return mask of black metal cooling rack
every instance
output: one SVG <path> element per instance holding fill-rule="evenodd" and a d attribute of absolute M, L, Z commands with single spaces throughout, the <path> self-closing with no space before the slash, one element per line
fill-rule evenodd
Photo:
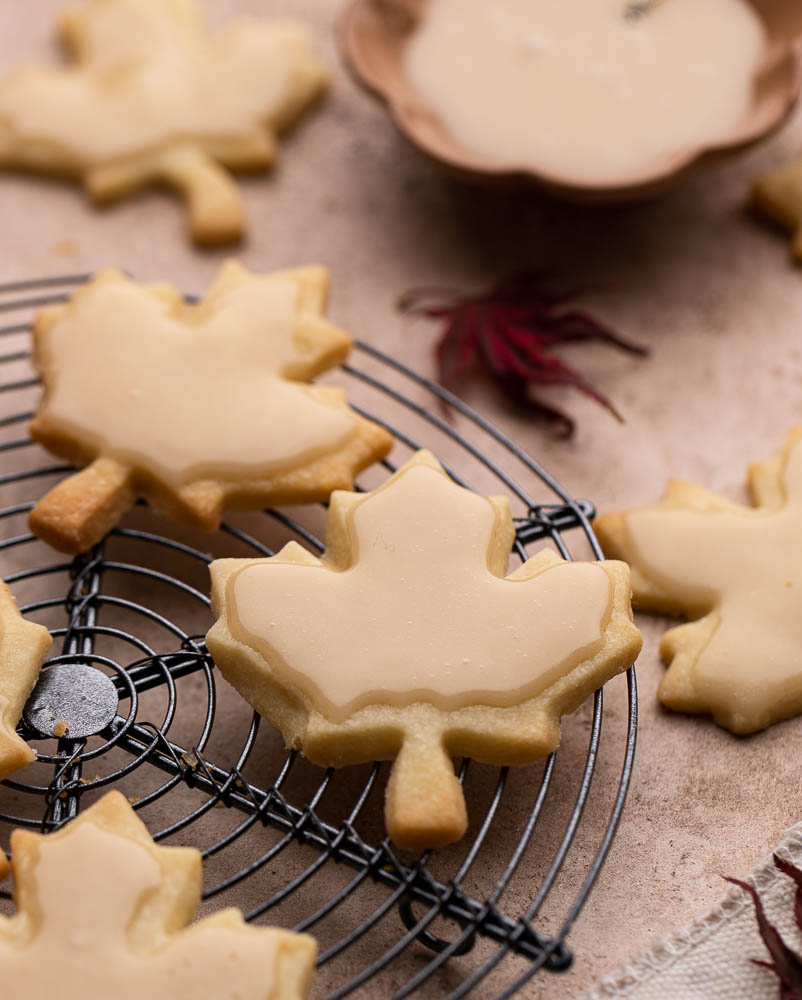
<path fill-rule="evenodd" d="M 602 691 L 568 721 L 574 752 L 561 771 L 557 753 L 532 768 L 488 768 L 463 760 L 458 767 L 473 821 L 463 845 L 417 858 L 400 854 L 383 836 L 380 813 L 385 766 L 322 771 L 282 748 L 272 732 L 219 682 L 202 638 L 210 622 L 205 568 L 215 554 L 266 555 L 292 536 L 319 552 L 320 509 L 292 512 L 272 510 L 230 519 L 216 536 L 193 535 L 154 517 L 142 506 L 94 550 L 69 562 L 29 534 L 25 518 L 34 501 L 68 468 L 47 456 L 24 433 L 39 391 L 30 363 L 28 330 L 33 309 L 64 299 L 83 274 L 0 285 L 0 309 L 11 322 L 0 328 L 3 414 L 0 418 L 0 508 L 2 569 L 26 616 L 49 625 L 54 639 L 43 688 L 30 700 L 20 731 L 37 748 L 37 761 L 0 789 L 0 836 L 5 844 L 14 825 L 54 830 L 111 785 L 125 790 L 158 841 L 192 843 L 204 851 L 207 906 L 240 905 L 250 920 L 264 919 L 314 933 L 320 944 L 317 996 L 346 997 L 371 988 L 381 996 L 510 997 L 541 970 L 560 972 L 573 962 L 566 940 L 608 854 L 624 805 L 635 752 L 637 701 L 634 668 L 626 674 L 627 689 L 611 737 L 601 742 L 605 712 Z M 367 344 L 359 343 L 341 377 L 357 409 L 391 429 L 399 443 L 393 456 L 426 446 L 451 458 L 447 471 L 464 486 L 477 480 L 511 496 L 519 507 L 515 551 L 524 560 L 530 546 L 548 543 L 570 559 L 567 536 L 601 558 L 590 524 L 591 504 L 573 500 L 545 471 L 501 432 L 448 392 Z M 58 715 L 59 701 L 74 685 L 57 682 L 65 665 L 81 673 L 91 711 L 85 734 L 49 738 L 38 716 L 45 701 Z M 610 760 L 602 786 L 604 822 L 588 829 L 582 818 L 601 754 Z M 455 422 L 443 415 L 443 403 L 453 408 Z"/>

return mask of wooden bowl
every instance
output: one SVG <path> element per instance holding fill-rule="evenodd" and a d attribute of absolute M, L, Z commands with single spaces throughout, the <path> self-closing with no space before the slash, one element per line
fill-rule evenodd
<path fill-rule="evenodd" d="M 620 182 L 599 184 L 577 183 L 546 170 L 525 169 L 487 160 L 463 148 L 451 137 L 440 118 L 415 91 L 404 74 L 404 48 L 424 15 L 428 0 L 351 0 L 340 23 L 340 38 L 346 60 L 359 82 L 384 100 L 397 127 L 419 149 L 439 163 L 468 179 L 514 186 L 531 183 L 574 201 L 624 201 L 646 196 L 667 187 L 698 164 L 742 150 L 769 135 L 785 121 L 798 99 L 802 82 L 802 2 L 798 0 L 749 0 L 766 27 L 767 47 L 757 75 L 752 106 L 739 125 L 726 139 L 672 153 L 659 163 Z"/>

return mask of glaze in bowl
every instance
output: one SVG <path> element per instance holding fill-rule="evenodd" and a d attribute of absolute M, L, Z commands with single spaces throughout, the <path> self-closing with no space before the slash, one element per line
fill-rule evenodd
<path fill-rule="evenodd" d="M 735 153 L 767 137 L 784 122 L 796 104 L 802 84 L 802 3 L 797 0 L 749 0 L 766 28 L 767 46 L 756 76 L 752 105 L 735 130 L 725 138 L 672 153 L 648 168 L 615 182 L 581 183 L 533 166 L 525 169 L 483 158 L 463 148 L 450 134 L 438 115 L 413 88 L 405 73 L 404 48 L 426 14 L 428 0 L 351 0 L 340 23 L 340 40 L 346 60 L 358 80 L 385 102 L 397 127 L 416 147 L 440 164 L 468 179 L 510 186 L 533 184 L 560 196 L 579 201 L 625 201 L 647 196 L 671 185 L 691 169 L 707 161 Z"/>

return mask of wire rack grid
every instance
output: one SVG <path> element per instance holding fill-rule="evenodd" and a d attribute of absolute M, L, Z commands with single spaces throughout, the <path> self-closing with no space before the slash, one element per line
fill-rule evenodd
<path fill-rule="evenodd" d="M 33 309 L 64 299 L 85 274 L 0 285 L 0 309 L 10 321 L 0 328 L 0 396 L 5 404 L 0 422 L 0 548 L 5 578 L 17 595 L 22 613 L 49 626 L 55 642 L 45 669 L 67 664 L 90 665 L 110 677 L 120 702 L 110 721 L 92 737 L 46 739 L 21 722 L 20 732 L 37 750 L 37 761 L 0 788 L 0 836 L 5 847 L 14 825 L 55 830 L 110 786 L 123 788 L 159 842 L 193 843 L 204 855 L 204 906 L 240 905 L 249 920 L 265 919 L 316 934 L 320 945 L 316 996 L 339 998 L 371 990 L 382 996 L 510 997 L 540 971 L 565 971 L 573 960 L 565 940 L 590 892 L 611 846 L 626 798 L 635 752 L 637 701 L 634 667 L 626 673 L 625 712 L 603 749 L 604 698 L 601 690 L 572 719 L 572 741 L 578 750 L 561 773 L 556 753 L 532 768 L 489 768 L 464 760 L 458 766 L 472 815 L 466 840 L 454 849 L 412 857 L 396 851 L 381 827 L 381 803 L 386 764 L 323 772 L 282 747 L 275 734 L 219 681 L 202 637 L 211 621 L 206 566 L 216 554 L 268 555 L 291 536 L 319 553 L 323 510 L 267 511 L 228 520 L 215 537 L 194 535 L 160 521 L 142 505 L 93 550 L 71 561 L 35 540 L 24 521 L 35 500 L 69 467 L 54 461 L 24 435 L 39 389 L 30 361 L 29 329 Z M 340 376 L 356 409 L 392 430 L 403 458 L 422 445 L 448 455 L 447 472 L 463 486 L 476 479 L 512 496 L 517 504 L 515 554 L 523 561 L 534 547 L 549 544 L 571 559 L 566 534 L 600 559 L 589 502 L 575 501 L 511 440 L 450 393 L 367 344 L 359 343 Z M 604 789 L 606 822 L 578 835 L 602 748 L 614 763 Z M 560 894 L 558 913 L 544 916 L 556 884 L 567 872 L 571 890 Z M 0 889 L 0 910 L 10 907 L 10 893 Z M 454 422 L 442 412 L 446 404 L 458 418 Z"/>

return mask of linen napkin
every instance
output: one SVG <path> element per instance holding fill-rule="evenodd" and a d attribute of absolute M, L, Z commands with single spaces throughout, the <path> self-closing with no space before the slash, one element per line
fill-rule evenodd
<path fill-rule="evenodd" d="M 779 994 L 777 977 L 769 970 L 754 965 L 749 959 L 771 960 L 758 932 L 753 904 L 745 891 L 733 886 L 710 911 L 686 926 L 668 935 L 615 971 L 602 977 L 579 1000 L 744 1000 L 775 1000 Z M 752 882 L 760 893 L 768 919 L 779 931 L 787 945 L 802 955 L 802 936 L 794 921 L 793 906 L 795 886 L 791 879 L 777 871 L 770 855 L 742 880 Z M 774 852 L 802 868 L 802 822 L 790 829 Z"/>

